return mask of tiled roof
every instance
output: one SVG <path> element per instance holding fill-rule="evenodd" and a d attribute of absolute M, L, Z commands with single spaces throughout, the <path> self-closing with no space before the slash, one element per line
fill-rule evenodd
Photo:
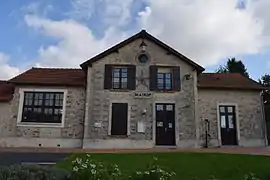
<path fill-rule="evenodd" d="M 12 84 L 27 85 L 33 85 L 56 86 L 80 86 L 84 87 L 86 82 L 86 76 L 85 72 L 81 69 L 65 69 L 43 68 L 33 68 L 15 77 L 8 81 L 0 81 L 0 102 L 6 101 L 10 101 L 13 97 L 14 85 Z M 214 73 L 201 73 L 198 78 L 198 88 L 217 89 L 227 89 L 250 90 L 261 90 L 265 88 L 256 82 L 237 73 L 220 74 Z"/>
<path fill-rule="evenodd" d="M 230 89 L 249 90 L 261 90 L 265 88 L 255 81 L 242 75 L 238 73 L 202 73 L 198 78 L 198 87 L 200 88 L 204 88 L 223 89 Z"/>
<path fill-rule="evenodd" d="M 86 81 L 85 83 L 86 76 L 85 72 L 81 69 L 69 69 L 49 68 L 32 68 L 27 71 L 9 80 L 9 82 L 16 84 L 35 85 L 42 85 L 61 86 L 85 86 Z"/>
<path fill-rule="evenodd" d="M 0 102 L 3 102 L 10 101 L 13 97 L 14 86 L 12 84 L 8 84 L 7 81 L 1 81 L 0 79 Z"/>

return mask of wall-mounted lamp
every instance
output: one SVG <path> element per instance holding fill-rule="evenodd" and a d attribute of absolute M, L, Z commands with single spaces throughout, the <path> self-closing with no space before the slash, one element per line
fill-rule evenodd
<path fill-rule="evenodd" d="M 184 76 L 186 80 L 190 80 L 192 77 L 192 75 L 191 74 L 187 74 Z"/>
<path fill-rule="evenodd" d="M 147 111 L 147 109 L 143 109 L 142 114 L 143 115 L 145 115 Z"/>
<path fill-rule="evenodd" d="M 143 41 L 142 42 L 140 45 L 140 49 L 142 49 L 142 51 L 146 51 L 147 44 Z"/>

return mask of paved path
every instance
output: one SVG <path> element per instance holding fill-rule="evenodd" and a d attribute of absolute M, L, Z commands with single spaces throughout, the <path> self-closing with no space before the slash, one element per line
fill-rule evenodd
<path fill-rule="evenodd" d="M 251 148 L 231 147 L 224 147 L 222 148 L 210 148 L 206 149 L 204 148 L 196 149 L 192 148 L 191 149 L 169 148 L 162 148 L 140 149 L 77 149 L 55 148 L 0 148 L 0 154 L 3 153 L 19 152 L 22 153 L 38 153 L 36 152 L 42 153 L 61 154 L 78 153 L 82 152 L 97 153 L 139 153 L 160 152 L 191 152 L 212 153 L 220 153 L 241 154 L 245 154 L 262 155 L 266 155 L 270 156 L 270 147 Z"/>
<path fill-rule="evenodd" d="M 17 164 L 23 164 L 21 163 L 28 164 L 35 164 L 39 163 L 40 165 L 44 165 L 56 163 L 56 162 L 60 161 L 65 158 L 70 154 L 68 153 L 51 153 L 40 152 L 42 153 L 34 152 L 1 152 L 0 155 L 0 166 L 3 166 Z"/>

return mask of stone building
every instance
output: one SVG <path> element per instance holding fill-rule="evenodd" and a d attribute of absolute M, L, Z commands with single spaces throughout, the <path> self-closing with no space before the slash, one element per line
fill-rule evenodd
<path fill-rule="evenodd" d="M 262 87 L 254 81 L 239 74 L 226 74 L 202 73 L 205 69 L 143 30 L 111 48 L 81 64 L 79 69 L 33 68 L 7 81 L 0 81 L 0 147 L 54 147 L 104 149 L 121 148 L 152 148 L 158 146 L 186 148 L 191 147 L 197 148 L 206 145 L 215 147 L 230 146 L 265 146 L 267 142 L 261 97 Z"/>

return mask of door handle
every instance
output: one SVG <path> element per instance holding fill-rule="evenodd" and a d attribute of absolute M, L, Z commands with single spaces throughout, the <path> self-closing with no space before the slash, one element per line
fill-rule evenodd
<path fill-rule="evenodd" d="M 165 126 L 165 132 L 167 132 L 167 128 Z"/>

